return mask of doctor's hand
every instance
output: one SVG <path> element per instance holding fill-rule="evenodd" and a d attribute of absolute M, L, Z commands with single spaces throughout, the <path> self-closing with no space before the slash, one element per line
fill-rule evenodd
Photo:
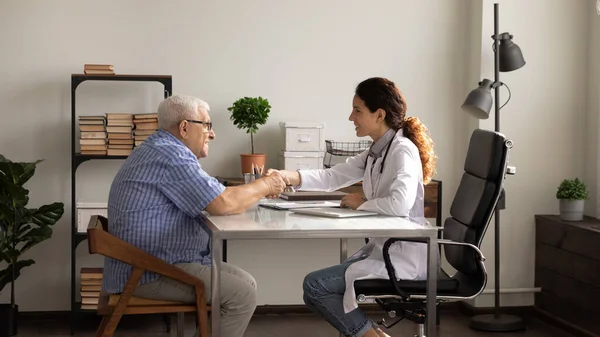
<path fill-rule="evenodd" d="M 259 179 L 266 183 L 269 188 L 268 192 L 265 197 L 271 199 L 278 198 L 280 194 L 284 191 L 286 187 L 289 183 L 287 179 L 283 176 L 277 172 L 266 175 Z"/>
<path fill-rule="evenodd" d="M 290 185 L 295 186 L 300 185 L 300 176 L 298 172 L 296 171 L 284 170 L 268 169 L 265 175 L 268 176 L 273 173 L 278 173 L 282 175 L 287 181 L 288 185 Z"/>
<path fill-rule="evenodd" d="M 349 208 L 355 210 L 361 205 L 365 202 L 361 195 L 356 193 L 352 193 L 354 194 L 349 194 L 343 197 L 341 201 L 340 206 L 343 208 Z"/>

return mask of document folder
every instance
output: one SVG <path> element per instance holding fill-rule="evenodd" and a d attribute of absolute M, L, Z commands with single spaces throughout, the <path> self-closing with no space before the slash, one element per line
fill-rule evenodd
<path fill-rule="evenodd" d="M 319 201 L 328 200 L 341 200 L 347 193 L 338 191 L 334 192 L 307 191 L 297 191 L 295 192 L 283 192 L 280 196 L 280 198 L 285 200 L 292 201 L 301 201 L 310 200 L 314 201 L 319 200 Z"/>

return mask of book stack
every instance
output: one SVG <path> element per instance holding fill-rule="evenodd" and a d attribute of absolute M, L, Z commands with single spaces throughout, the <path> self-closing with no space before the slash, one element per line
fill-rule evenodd
<path fill-rule="evenodd" d="M 114 75 L 114 69 L 113 65 L 99 64 L 85 64 L 84 67 L 84 73 L 90 75 Z"/>
<path fill-rule="evenodd" d="M 81 309 L 93 310 L 97 309 L 99 299 L 102 285 L 103 268 L 98 268 L 82 267 L 80 272 L 81 282 L 81 287 L 80 291 L 81 299 Z"/>
<path fill-rule="evenodd" d="M 108 141 L 107 154 L 111 156 L 127 156 L 131 153 L 134 143 L 132 131 L 134 126 L 132 113 L 106 113 L 106 130 Z"/>
<path fill-rule="evenodd" d="M 133 122 L 135 126 L 134 133 L 135 146 L 139 146 L 148 136 L 155 132 L 158 128 L 158 118 L 157 113 L 151 113 L 147 114 L 135 114 Z"/>
<path fill-rule="evenodd" d="M 80 141 L 80 150 L 82 155 L 107 155 L 107 150 L 106 140 L 107 136 L 105 130 L 105 116 L 79 116 Z"/>

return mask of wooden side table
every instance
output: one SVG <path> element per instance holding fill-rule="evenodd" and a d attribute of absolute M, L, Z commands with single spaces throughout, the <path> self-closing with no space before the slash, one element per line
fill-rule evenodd
<path fill-rule="evenodd" d="M 598 319 L 600 312 L 600 246 L 600 220 L 585 215 L 583 221 L 562 221 L 558 215 L 535 215 L 535 286 L 541 288 L 541 292 L 535 294 L 535 300 L 534 307 L 544 316 L 554 321 L 560 320 L 562 326 L 570 330 L 585 330 L 595 335 L 600 335 L 600 326 Z"/>

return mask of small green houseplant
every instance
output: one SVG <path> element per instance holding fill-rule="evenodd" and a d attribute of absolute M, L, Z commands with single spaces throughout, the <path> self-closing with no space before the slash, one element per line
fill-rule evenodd
<path fill-rule="evenodd" d="M 567 221 L 583 221 L 585 200 L 587 200 L 589 191 L 587 190 L 586 185 L 578 178 L 573 179 L 564 179 L 559 186 L 556 193 L 556 198 L 559 199 L 560 219 Z"/>
<path fill-rule="evenodd" d="M 255 153 L 254 141 L 253 136 L 258 130 L 260 126 L 266 124 L 270 112 L 271 106 L 268 100 L 260 96 L 258 97 L 242 97 L 235 101 L 232 106 L 226 108 L 231 114 L 230 119 L 237 128 L 243 130 L 250 134 L 251 142 L 251 154 L 241 154 L 242 173 L 256 173 L 251 171 L 253 166 L 260 168 L 264 166 L 266 159 L 266 154 L 262 153 Z"/>
<path fill-rule="evenodd" d="M 21 255 L 38 244 L 50 238 L 53 232 L 52 227 L 62 216 L 64 212 L 64 203 L 56 202 L 36 208 L 30 208 L 26 207 L 29 201 L 29 190 L 23 186 L 34 174 L 37 166 L 42 160 L 38 160 L 34 162 L 12 162 L 0 154 L 0 262 L 6 263 L 6 268 L 0 271 L 0 292 L 10 283 L 11 300 L 9 304 L 0 304 L 0 337 L 14 336 L 17 332 L 16 320 L 18 312 L 18 307 L 15 303 L 15 282 L 23 268 L 33 265 L 35 261 L 31 259 L 20 259 Z"/>

